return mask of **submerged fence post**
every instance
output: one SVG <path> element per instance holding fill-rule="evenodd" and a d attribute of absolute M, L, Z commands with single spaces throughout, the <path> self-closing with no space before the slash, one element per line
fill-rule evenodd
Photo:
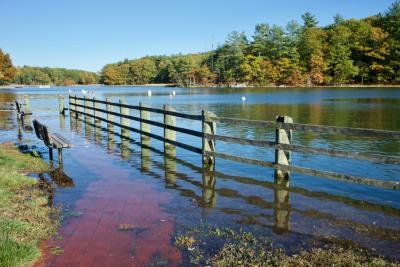
<path fill-rule="evenodd" d="M 215 140 L 209 139 L 204 135 L 207 134 L 216 134 L 216 122 L 213 122 L 209 119 L 212 117 L 217 117 L 214 113 L 207 111 L 202 110 L 202 131 L 203 133 L 202 144 L 203 164 L 214 164 L 215 162 L 215 157 L 212 155 L 207 155 L 207 152 L 215 152 Z"/>
<path fill-rule="evenodd" d="M 121 106 L 123 105 L 127 105 L 127 102 L 123 100 L 119 100 L 120 108 L 120 114 L 122 115 L 129 116 L 130 114 L 129 108 Z M 122 126 L 126 126 L 129 127 L 130 125 L 130 120 L 127 118 L 121 116 L 120 119 L 120 123 Z M 127 129 L 121 127 L 121 136 L 129 138 L 130 136 L 130 131 Z"/>
<path fill-rule="evenodd" d="M 291 161 L 291 153 L 289 150 L 277 149 L 275 151 L 275 164 L 286 165 L 290 165 Z M 276 144 L 286 144 L 290 145 L 292 141 L 292 130 L 287 130 L 278 128 L 276 131 Z M 274 175 L 276 184 L 283 184 L 289 182 L 290 173 L 289 171 L 279 170 L 280 169 L 275 169 Z M 293 123 L 293 119 L 288 116 L 277 116 L 276 122 L 281 123 Z"/>
<path fill-rule="evenodd" d="M 165 178 L 166 188 L 174 188 L 176 185 L 176 149 L 175 145 L 168 143 L 164 141 L 164 150 Z M 172 115 L 167 114 L 168 111 L 176 111 L 169 106 L 165 105 L 163 106 L 164 114 L 164 125 L 175 126 L 176 122 L 176 117 Z M 176 141 L 176 133 L 174 130 L 168 129 L 164 127 L 164 138 L 172 141 Z"/>
<path fill-rule="evenodd" d="M 84 107 L 85 105 L 84 112 L 85 115 L 84 118 L 86 122 L 90 117 L 89 115 L 88 117 L 89 111 L 89 99 L 84 96 Z"/>
<path fill-rule="evenodd" d="M 93 97 L 93 105 L 94 111 L 93 109 L 94 115 L 94 123 L 96 127 L 100 127 L 101 123 L 101 120 L 95 117 L 100 117 L 100 111 L 97 110 L 100 109 L 100 103 L 97 102 L 95 97 Z"/>
<path fill-rule="evenodd" d="M 73 113 L 77 112 L 76 111 L 76 96 L 72 97 L 70 93 L 68 96 L 68 104 L 70 112 L 70 114 Z"/>
<path fill-rule="evenodd" d="M 63 129 L 61 130 L 65 129 L 65 118 L 64 114 L 60 114 L 59 118 L 60 120 L 60 129 Z"/>
<path fill-rule="evenodd" d="M 113 131 L 113 124 L 109 123 L 113 121 L 113 115 L 109 113 L 107 113 L 107 127 L 108 131 Z M 105 99 L 106 103 L 106 108 L 107 112 L 113 112 L 113 106 L 109 104 L 109 102 L 107 98 Z"/>
<path fill-rule="evenodd" d="M 63 115 L 65 115 L 65 106 L 64 95 L 59 95 L 58 97 L 59 109 L 59 113 Z"/>
<path fill-rule="evenodd" d="M 164 105 L 164 123 L 165 125 L 174 126 L 176 125 L 176 117 L 168 114 L 165 112 L 172 111 L 176 111 L 170 107 L 166 105 Z M 164 138 L 172 141 L 176 141 L 176 133 L 175 131 L 170 129 L 164 128 Z M 166 142 L 164 142 L 164 151 L 167 153 L 173 151 L 171 150 L 175 150 L 175 146 Z"/>
<path fill-rule="evenodd" d="M 30 112 L 30 100 L 29 95 L 24 95 L 25 110 L 26 112 Z"/>
<path fill-rule="evenodd" d="M 142 109 L 147 107 L 148 106 L 141 104 L 143 103 L 139 102 L 140 112 L 140 119 L 149 120 L 150 120 L 150 112 Z M 144 123 L 145 122 L 140 122 L 140 130 L 143 132 L 150 133 L 151 131 L 151 129 L 150 124 Z M 142 134 L 141 135 L 141 143 L 147 145 L 149 145 L 150 137 L 146 135 Z"/>
<path fill-rule="evenodd" d="M 76 106 L 75 105 L 75 118 L 81 118 L 81 114 L 80 113 L 82 109 L 80 108 L 82 107 Z M 74 96 L 75 102 L 76 105 L 81 105 L 81 103 L 82 105 L 81 100 L 77 99 L 76 95 Z"/>

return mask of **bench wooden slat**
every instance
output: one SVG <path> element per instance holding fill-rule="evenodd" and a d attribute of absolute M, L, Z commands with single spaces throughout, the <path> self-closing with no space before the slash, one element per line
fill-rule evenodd
<path fill-rule="evenodd" d="M 58 148 L 56 149 L 63 148 L 63 144 L 57 141 L 58 140 L 51 139 L 51 146 L 54 148 Z"/>
<path fill-rule="evenodd" d="M 64 148 L 68 148 L 72 146 L 69 142 L 69 141 L 65 139 L 65 138 L 58 134 L 51 134 L 51 140 L 58 144 L 59 147 Z"/>

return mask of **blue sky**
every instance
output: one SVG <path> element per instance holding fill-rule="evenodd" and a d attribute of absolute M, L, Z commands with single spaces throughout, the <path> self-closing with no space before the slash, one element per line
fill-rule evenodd
<path fill-rule="evenodd" d="M 346 18 L 361 18 L 385 11 L 394 0 L 249 0 L 245 1 L 233 0 L 197 0 L 149 0 L 143 1 L 105 0 L 0 0 L 0 48 L 11 55 L 15 66 L 28 65 L 74 68 L 95 71 L 99 71 L 104 64 L 118 61 L 127 58 L 131 59 L 148 55 L 185 53 L 206 51 L 224 42 L 228 33 L 234 30 L 245 31 L 249 37 L 253 34 L 255 23 L 267 22 L 271 24 L 285 25 L 289 21 L 294 19 L 300 22 L 300 15 L 308 11 L 316 15 L 322 26 L 331 23 L 335 14 L 339 13 Z"/>

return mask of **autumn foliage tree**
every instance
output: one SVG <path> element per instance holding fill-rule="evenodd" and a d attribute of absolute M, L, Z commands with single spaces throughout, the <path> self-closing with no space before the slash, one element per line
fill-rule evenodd
<path fill-rule="evenodd" d="M 101 73 L 102 81 L 106 84 L 139 84 L 144 82 L 171 83 L 182 85 L 208 85 L 212 83 L 228 85 L 239 83 L 265 86 L 273 84 L 280 85 L 302 86 L 337 85 L 357 83 L 365 83 L 374 84 L 379 83 L 400 84 L 400 0 L 396 0 L 384 13 L 362 19 L 346 19 L 338 14 L 334 16 L 334 22 L 323 27 L 319 26 L 316 16 L 308 12 L 302 14 L 302 24 L 291 20 L 285 27 L 263 23 L 258 23 L 255 27 L 253 35 L 249 38 L 244 32 L 234 31 L 227 35 L 226 41 L 213 51 L 197 54 L 148 57 L 105 65 Z"/>
<path fill-rule="evenodd" d="M 14 78 L 14 82 L 18 84 L 33 85 L 45 85 L 49 84 L 58 85 L 64 85 L 87 84 L 93 84 L 98 82 L 98 76 L 96 73 L 79 70 L 66 69 L 62 68 L 38 67 L 24 66 L 16 68 L 16 74 Z"/>
<path fill-rule="evenodd" d="M 9 54 L 5 53 L 0 49 L 0 84 L 4 84 L 12 82 L 16 72 L 16 70 L 13 65 L 10 57 Z"/>

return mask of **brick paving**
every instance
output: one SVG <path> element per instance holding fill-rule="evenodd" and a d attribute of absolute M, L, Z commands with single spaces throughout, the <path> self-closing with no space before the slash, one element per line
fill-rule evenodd
<path fill-rule="evenodd" d="M 119 168 L 103 162 L 91 167 L 90 171 L 98 174 L 101 179 L 88 185 L 86 192 L 81 199 L 77 200 L 74 211 L 81 214 L 77 217 L 70 217 L 59 232 L 60 237 L 47 242 L 43 245 L 44 254 L 42 259 L 36 266 L 80 266 L 84 267 L 97 266 L 178 266 L 181 262 L 181 256 L 178 249 L 173 245 L 172 234 L 174 227 L 174 219 L 163 211 L 160 205 L 170 200 L 167 192 L 158 192 L 146 179 L 130 179 L 128 175 L 132 175 L 127 169 Z M 60 247 L 64 250 L 59 256 L 50 252 L 54 247 Z"/>

